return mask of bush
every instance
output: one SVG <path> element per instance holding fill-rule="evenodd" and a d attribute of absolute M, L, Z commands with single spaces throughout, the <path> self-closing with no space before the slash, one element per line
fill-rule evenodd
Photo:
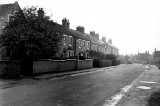
<path fill-rule="evenodd" d="M 89 52 L 89 56 L 94 59 L 99 59 L 104 60 L 105 58 L 105 54 L 102 53 L 97 51 L 91 50 Z"/>

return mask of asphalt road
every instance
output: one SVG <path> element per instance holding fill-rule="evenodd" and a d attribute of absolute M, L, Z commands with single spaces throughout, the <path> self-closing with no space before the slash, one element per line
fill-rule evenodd
<path fill-rule="evenodd" d="M 130 65 L 122 65 L 115 67 L 117 68 L 110 69 L 104 68 L 100 70 L 90 73 L 72 75 L 61 78 L 54 78 L 47 80 L 32 80 L 28 81 L 15 84 L 11 84 L 14 85 L 9 87 L 4 88 L 0 88 L 0 106 L 101 106 L 105 100 L 109 98 L 113 95 L 119 92 L 121 88 L 128 85 L 132 83 L 132 81 L 138 77 L 144 70 L 145 72 L 145 66 L 143 65 L 137 64 L 134 64 Z"/>

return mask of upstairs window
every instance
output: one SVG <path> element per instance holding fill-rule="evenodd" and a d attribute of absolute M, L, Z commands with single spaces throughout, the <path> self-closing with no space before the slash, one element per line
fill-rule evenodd
<path fill-rule="evenodd" d="M 13 19 L 13 15 L 12 14 L 8 14 L 8 22 L 9 22 Z"/>
<path fill-rule="evenodd" d="M 3 29 L 7 26 L 2 25 L 2 29 Z"/>
<path fill-rule="evenodd" d="M 78 42 L 79 48 L 81 48 L 81 39 L 79 39 Z"/>
<path fill-rule="evenodd" d="M 63 35 L 63 45 L 66 45 L 66 39 L 67 35 Z"/>
<path fill-rule="evenodd" d="M 81 46 L 84 47 L 85 47 L 85 40 L 82 40 L 81 44 L 82 42 Z"/>
<path fill-rule="evenodd" d="M 69 46 L 72 46 L 73 44 L 73 40 L 72 36 L 69 36 Z"/>
<path fill-rule="evenodd" d="M 87 49 L 91 48 L 90 47 L 90 43 L 91 42 L 87 41 Z"/>

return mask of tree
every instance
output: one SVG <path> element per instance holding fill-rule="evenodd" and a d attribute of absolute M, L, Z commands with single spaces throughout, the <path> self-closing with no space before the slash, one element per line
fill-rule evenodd
<path fill-rule="evenodd" d="M 50 17 L 45 15 L 43 10 L 41 7 L 38 11 L 36 7 L 32 7 L 30 8 L 26 8 L 17 12 L 15 12 L 7 25 L 2 31 L 2 35 L 0 37 L 0 42 L 1 46 L 5 46 L 5 47 L 10 49 L 14 51 L 12 58 L 13 59 L 22 59 L 26 54 L 33 58 L 47 58 L 56 54 L 60 47 L 62 35 L 54 30 L 55 28 L 56 23 L 53 22 L 50 18 Z M 21 56 L 19 56 L 20 53 Z M 34 53 L 34 57 L 33 55 Z"/>
<path fill-rule="evenodd" d="M 118 64 L 117 61 L 117 59 L 116 55 L 112 54 L 107 54 L 106 57 L 107 60 L 111 60 L 112 62 L 113 67 L 114 66 Z"/>

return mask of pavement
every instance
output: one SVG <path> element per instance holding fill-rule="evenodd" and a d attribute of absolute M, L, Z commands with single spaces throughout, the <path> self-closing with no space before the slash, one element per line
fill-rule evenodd
<path fill-rule="evenodd" d="M 83 73 L 92 72 L 106 68 L 104 69 L 110 69 L 118 66 L 110 66 L 110 67 L 96 68 L 86 69 L 74 71 L 65 72 L 57 73 L 48 73 L 40 75 L 35 76 L 34 79 L 36 80 L 49 79 L 56 77 L 63 77 L 68 75 L 77 74 Z"/>
<path fill-rule="evenodd" d="M 158 67 L 151 65 L 150 68 L 146 66 L 146 70 L 134 81 L 132 86 L 131 88 L 122 98 L 116 105 L 117 106 L 160 106 L 160 69 L 159 71 Z"/>
<path fill-rule="evenodd" d="M 133 81 L 132 86 L 122 98 L 118 101 L 116 105 L 106 105 L 109 106 L 160 106 L 160 69 L 152 64 L 149 68 L 146 64 L 146 69 L 138 78 Z M 74 74 L 79 74 L 83 73 L 92 72 L 99 70 L 107 69 L 111 69 L 119 66 L 113 66 L 111 67 L 99 68 L 95 68 L 82 70 L 74 71 L 59 73 L 46 74 L 40 75 L 34 77 L 35 80 L 48 79 L 56 77 L 61 77 Z M 4 88 L 13 87 L 10 85 L 14 85 L 16 81 L 12 80 L 9 81 L 5 80 L 0 80 L 0 88 L 6 89 Z M 33 82 L 34 80 L 32 79 L 27 82 Z"/>

